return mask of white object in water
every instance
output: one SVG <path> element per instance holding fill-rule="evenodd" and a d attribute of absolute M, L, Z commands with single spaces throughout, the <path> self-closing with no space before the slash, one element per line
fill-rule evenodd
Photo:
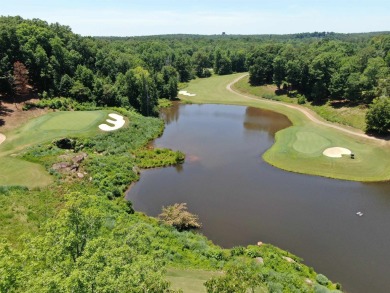
<path fill-rule="evenodd" d="M 363 216 L 363 213 L 359 211 L 359 212 L 356 213 L 356 215 L 361 216 Z"/>

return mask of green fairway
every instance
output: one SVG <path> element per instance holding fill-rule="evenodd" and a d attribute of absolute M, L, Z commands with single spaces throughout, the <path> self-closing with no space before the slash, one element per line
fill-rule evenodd
<path fill-rule="evenodd" d="M 6 133 L 7 139 L 0 146 L 0 185 L 22 185 L 31 188 L 48 185 L 52 180 L 50 176 L 42 166 L 34 163 L 24 161 L 12 155 L 15 154 L 29 146 L 40 143 L 67 136 L 86 136 L 99 133 L 98 125 L 105 122 L 108 115 L 109 111 L 86 111 L 64 112 L 53 112 L 31 120 L 23 126 Z"/>
<path fill-rule="evenodd" d="M 390 180 L 390 142 L 375 140 L 358 136 L 360 132 L 356 130 L 356 135 L 313 122 L 303 113 L 290 105 L 254 97 L 231 92 L 226 89 L 227 85 L 244 74 L 234 74 L 226 76 L 215 76 L 205 79 L 192 80 L 186 90 L 197 95 L 193 97 L 179 96 L 182 100 L 195 103 L 229 104 L 256 107 L 270 110 L 284 114 L 291 120 L 293 126 L 278 132 L 276 136 L 276 142 L 263 156 L 264 160 L 277 167 L 285 170 L 340 179 L 359 181 L 381 181 Z M 342 158 L 328 158 L 321 153 L 328 147 L 343 147 L 351 150 L 356 155 L 354 160 L 346 156 Z M 322 121 L 315 113 L 309 112 L 312 116 Z"/>
<path fill-rule="evenodd" d="M 46 171 L 43 166 L 22 160 L 17 158 L 7 157 L 0 157 L 0 163 L 1 167 L 0 172 L 0 185 L 18 185 L 27 186 L 31 188 L 38 187 L 46 186 L 52 182 L 52 178 Z"/>

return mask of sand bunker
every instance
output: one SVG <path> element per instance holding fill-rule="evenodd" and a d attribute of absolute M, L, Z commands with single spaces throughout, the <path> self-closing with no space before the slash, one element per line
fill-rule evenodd
<path fill-rule="evenodd" d="M 115 120 L 107 119 L 106 121 L 111 124 L 113 124 L 114 125 L 100 124 L 99 127 L 100 129 L 104 131 L 113 131 L 119 129 L 124 126 L 125 122 L 123 116 L 113 113 L 107 115 Z"/>
<path fill-rule="evenodd" d="M 182 91 L 179 91 L 179 94 L 192 97 L 197 95 L 195 94 L 188 93 L 187 91 L 180 90 Z"/>
<path fill-rule="evenodd" d="M 341 158 L 343 154 L 344 155 L 350 155 L 353 153 L 348 149 L 340 147 L 333 147 L 326 149 L 323 153 L 323 155 L 334 158 Z"/>
<path fill-rule="evenodd" d="M 1 144 L 6 140 L 6 136 L 0 133 L 0 144 Z"/>

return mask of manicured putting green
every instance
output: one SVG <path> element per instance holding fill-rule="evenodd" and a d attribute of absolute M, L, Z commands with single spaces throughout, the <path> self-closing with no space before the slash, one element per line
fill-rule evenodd
<path fill-rule="evenodd" d="M 293 145 L 293 147 L 296 151 L 307 154 L 311 154 L 320 153 L 330 145 L 331 143 L 330 141 L 322 136 L 312 132 L 301 131 L 296 133 L 296 139 Z"/>
<path fill-rule="evenodd" d="M 101 132 L 97 126 L 106 120 L 110 112 L 106 111 L 85 111 L 65 112 L 59 111 L 47 114 L 31 120 L 23 126 L 6 133 L 7 139 L 0 145 L 0 185 L 22 185 L 31 188 L 45 186 L 52 182 L 52 178 L 46 171 L 43 166 L 22 160 L 13 156 L 15 154 L 29 146 L 50 141 L 54 139 L 68 136 L 79 137 L 94 135 Z"/>
<path fill-rule="evenodd" d="M 7 139 L 0 147 L 0 156 L 3 155 L 18 151 L 28 146 L 66 136 L 86 136 L 99 133 L 98 125 L 107 119 L 109 111 L 84 111 L 66 112 L 60 111 L 50 113 L 31 120 L 23 126 L 7 133 Z"/>
<path fill-rule="evenodd" d="M 99 111 L 92 111 L 88 112 L 82 111 L 84 112 L 60 112 L 56 115 L 51 115 L 48 120 L 47 120 L 39 126 L 39 129 L 44 130 L 58 130 L 81 131 L 89 128 L 94 126 L 96 119 L 100 119 L 102 115 Z"/>
<path fill-rule="evenodd" d="M 313 121 L 309 116 L 319 117 L 314 113 L 309 112 L 310 116 L 294 108 L 289 104 L 280 103 L 251 96 L 247 93 L 238 92 L 234 86 L 235 92 L 227 91 L 227 85 L 238 79 L 244 74 L 233 74 L 235 75 L 215 76 L 204 79 L 196 79 L 190 82 L 186 90 L 191 93 L 196 93 L 195 97 L 181 96 L 183 100 L 194 103 L 228 104 L 257 107 L 277 112 L 286 115 L 294 125 L 276 133 L 275 142 L 273 146 L 263 154 L 264 160 L 275 167 L 294 172 L 355 181 L 381 181 L 390 180 L 390 142 L 375 140 L 355 134 L 349 130 L 343 131 Z M 342 147 L 352 151 L 355 155 L 354 160 L 347 156 L 337 159 L 324 156 L 321 152 L 330 147 Z"/>

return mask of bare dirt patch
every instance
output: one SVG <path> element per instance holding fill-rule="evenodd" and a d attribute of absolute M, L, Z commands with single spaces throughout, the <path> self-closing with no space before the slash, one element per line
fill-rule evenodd
<path fill-rule="evenodd" d="M 23 103 L 12 103 L 2 102 L 0 106 L 0 131 L 5 132 L 18 127 L 24 124 L 29 120 L 43 115 L 49 112 L 49 110 L 36 108 L 25 111 L 22 110 L 23 106 Z M 32 99 L 30 102 L 34 102 Z"/>

